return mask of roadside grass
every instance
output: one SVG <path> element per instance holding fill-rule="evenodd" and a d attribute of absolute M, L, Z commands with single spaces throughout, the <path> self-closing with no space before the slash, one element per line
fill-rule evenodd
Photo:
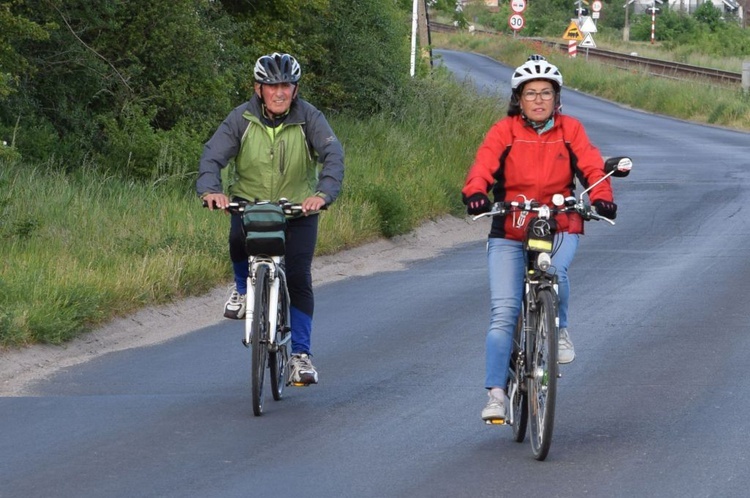
<path fill-rule="evenodd" d="M 559 67 L 564 77 L 565 86 L 640 109 L 696 122 L 746 130 L 750 130 L 750 94 L 740 89 L 708 84 L 699 80 L 693 81 L 676 80 L 649 75 L 641 71 L 629 71 L 613 68 L 585 58 L 580 52 L 576 58 L 571 58 L 538 41 L 526 40 L 503 35 L 471 34 L 466 33 L 452 34 L 437 33 L 432 39 L 435 46 L 458 50 L 468 50 L 486 55 L 510 66 L 520 65 L 530 53 L 541 53 Z"/>
<path fill-rule="evenodd" d="M 625 53 L 634 53 L 642 57 L 657 59 L 661 60 L 679 62 L 696 66 L 735 72 L 741 72 L 744 58 L 740 57 L 722 57 L 701 53 L 692 45 L 679 46 L 673 49 L 668 49 L 661 43 L 626 41 L 622 40 L 620 31 L 614 33 L 610 31 L 606 33 L 597 33 L 596 42 L 598 48 Z"/>
<path fill-rule="evenodd" d="M 53 160 L 39 165 L 24 164 L 21 159 L 0 160 L 0 238 L 3 265 L 0 270 L 0 347 L 15 347 L 38 343 L 61 343 L 115 317 L 128 315 L 140 308 L 204 293 L 231 280 L 231 269 L 227 252 L 228 216 L 201 208 L 194 191 L 195 171 L 165 166 L 163 157 L 156 165 L 152 183 L 126 181 L 110 175 L 95 165 L 85 165 L 71 173 Z M 414 82 L 413 97 L 395 114 L 379 115 L 365 121 L 339 116 L 330 120 L 345 148 L 347 167 L 343 191 L 338 201 L 321 216 L 318 254 L 328 254 L 384 236 L 390 237 L 410 231 L 425 220 L 449 213 L 461 213 L 460 187 L 475 150 L 489 125 L 503 113 L 505 104 L 493 98 L 477 96 L 439 73 L 433 78 Z M 164 176 L 163 171 L 182 171 L 177 176 Z"/>
<path fill-rule="evenodd" d="M 13 154 L 0 155 L 0 251 L 4 257 L 0 273 L 0 347 L 17 347 L 37 343 L 61 343 L 119 316 L 125 316 L 141 308 L 201 294 L 231 280 L 227 249 L 228 216 L 202 209 L 194 193 L 195 168 L 171 164 L 168 150 L 155 160 L 153 180 L 149 183 L 126 181 L 108 174 L 101 164 L 67 168 L 54 159 L 42 164 L 27 164 Z M 477 146 L 492 123 L 505 115 L 506 103 L 494 96 L 478 96 L 471 88 L 451 81 L 444 69 L 438 68 L 433 76 L 416 82 L 399 110 L 360 121 L 343 115 L 329 118 L 345 148 L 347 168 L 342 196 L 322 215 L 317 254 L 329 254 L 379 238 L 407 233 L 424 221 L 446 214 L 461 215 L 460 188 Z M 677 82 L 633 72 L 610 69 L 581 57 L 571 60 L 542 44 L 498 35 L 434 34 L 434 46 L 482 53 L 511 66 L 520 65 L 530 53 L 543 53 L 561 68 L 567 86 L 637 108 L 690 120 L 750 130 L 750 98 L 738 91 L 697 83 Z"/>

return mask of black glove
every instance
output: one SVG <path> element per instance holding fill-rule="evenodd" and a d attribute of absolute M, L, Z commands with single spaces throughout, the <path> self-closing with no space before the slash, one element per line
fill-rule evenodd
<path fill-rule="evenodd" d="M 613 202 L 599 200 L 592 202 L 598 214 L 611 220 L 614 220 L 616 217 L 617 209 L 617 205 Z"/>
<path fill-rule="evenodd" d="M 489 199 L 487 195 L 478 193 L 479 194 L 474 194 L 469 197 L 464 199 L 464 202 L 467 207 L 467 211 L 469 215 L 476 215 L 491 211 L 491 204 Z"/>

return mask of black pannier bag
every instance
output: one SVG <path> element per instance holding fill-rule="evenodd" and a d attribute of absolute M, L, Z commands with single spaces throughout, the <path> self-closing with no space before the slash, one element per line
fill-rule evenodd
<path fill-rule="evenodd" d="M 285 252 L 285 233 L 287 221 L 283 211 L 279 205 L 271 203 L 263 203 L 259 204 L 249 204 L 245 207 L 243 215 L 243 224 L 245 232 L 245 243 L 248 254 L 252 256 L 264 255 L 269 256 L 283 256 Z"/>

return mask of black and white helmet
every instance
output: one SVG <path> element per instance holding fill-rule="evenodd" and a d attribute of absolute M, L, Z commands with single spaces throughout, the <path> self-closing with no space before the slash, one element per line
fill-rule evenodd
<path fill-rule="evenodd" d="M 268 55 L 264 55 L 257 60 L 254 69 L 254 78 L 256 82 L 263 84 L 297 83 L 301 76 L 301 67 L 295 58 L 287 53 L 275 53 Z"/>
<path fill-rule="evenodd" d="M 511 86 L 514 91 L 518 90 L 525 83 L 532 80 L 543 79 L 552 81 L 558 91 L 563 84 L 563 78 L 557 67 L 542 59 L 532 59 L 530 56 L 530 59 L 514 71 L 511 81 Z"/>

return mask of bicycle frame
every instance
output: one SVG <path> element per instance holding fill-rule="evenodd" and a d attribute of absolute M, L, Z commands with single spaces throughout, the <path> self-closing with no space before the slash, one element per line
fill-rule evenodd
<path fill-rule="evenodd" d="M 524 274 L 524 291 L 520 313 L 524 330 L 524 338 L 533 332 L 531 316 L 537 309 L 537 294 L 542 289 L 550 289 L 557 298 L 558 290 L 557 275 L 548 272 L 551 265 L 551 253 L 526 249 L 526 268 Z M 512 357 L 511 361 L 515 367 L 517 372 L 520 371 L 519 377 L 521 382 L 534 373 L 527 371 L 530 365 L 526 360 L 526 341 L 523 341 L 516 357 Z M 513 409 L 513 403 L 509 403 L 507 419 L 504 421 L 504 425 L 513 425 L 516 415 Z M 522 383 L 510 382 L 511 388 L 508 394 L 509 399 L 513 400 L 519 388 L 523 387 Z M 555 316 L 556 327 L 559 328 L 559 316 Z"/>
<path fill-rule="evenodd" d="M 278 256 L 269 257 L 267 256 L 250 256 L 249 261 L 250 274 L 248 278 L 246 306 L 245 332 L 243 343 L 246 347 L 250 347 L 251 340 L 255 298 L 254 299 L 255 283 L 258 268 L 262 265 L 268 266 L 269 275 L 272 282 L 270 292 L 269 300 L 271 309 L 277 309 L 280 297 L 281 281 L 286 279 L 282 263 L 284 257 Z M 267 346 L 268 352 L 277 352 L 279 345 L 276 341 L 276 334 L 269 334 Z M 272 312 L 268 318 L 270 331 L 276 331 L 278 324 L 278 315 Z M 285 322 L 288 326 L 290 322 L 290 313 L 289 306 L 285 306 Z M 289 302 L 288 290 L 284 285 L 284 290 L 285 294 L 284 299 Z"/>

